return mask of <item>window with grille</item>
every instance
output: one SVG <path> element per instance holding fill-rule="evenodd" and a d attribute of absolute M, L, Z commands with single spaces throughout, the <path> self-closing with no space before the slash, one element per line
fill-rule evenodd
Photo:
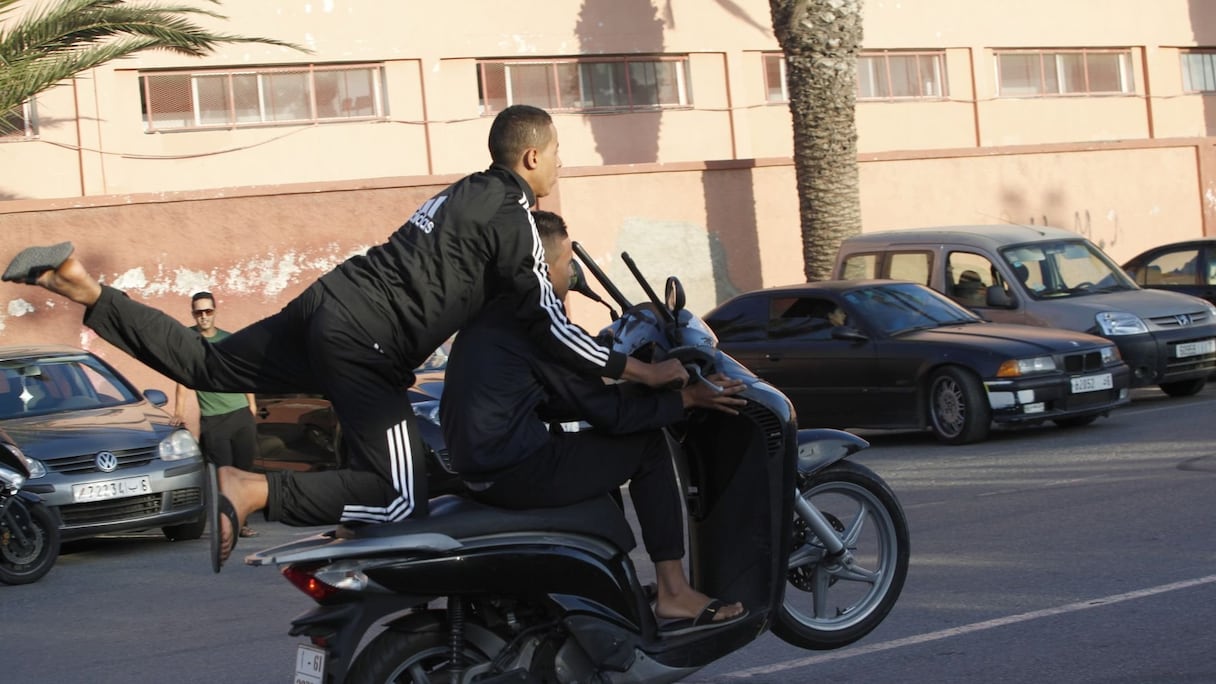
<path fill-rule="evenodd" d="M 308 66 L 299 67 L 160 72 L 141 74 L 142 111 L 146 130 L 151 131 L 274 125 L 385 118 L 383 67 L 378 65 Z"/>
<path fill-rule="evenodd" d="M 1018 97 L 1081 94 L 1130 94 L 1134 89 L 1130 50 L 1088 49 L 1067 50 L 997 51 L 996 56 L 998 95 L 1006 97 Z"/>
<path fill-rule="evenodd" d="M 863 51 L 858 54 L 857 67 L 857 98 L 861 100 L 882 99 L 940 99 L 947 95 L 944 51 Z M 768 102 L 788 102 L 786 66 L 784 56 L 780 53 L 770 53 L 763 56 L 764 75 L 766 98 Z"/>
<path fill-rule="evenodd" d="M 478 88 L 482 115 L 491 115 L 513 104 L 527 104 L 553 111 L 584 111 L 639 110 L 691 106 L 687 57 L 643 56 L 530 60 L 484 61 L 478 63 Z"/>
<path fill-rule="evenodd" d="M 1216 92 L 1216 50 L 1204 50 L 1202 51 L 1186 51 L 1181 54 L 1181 63 L 1183 78 L 1183 87 L 1185 92 Z"/>
<path fill-rule="evenodd" d="M 36 138 L 38 134 L 34 111 L 33 100 L 24 103 L 0 118 L 0 142 L 26 140 Z"/>

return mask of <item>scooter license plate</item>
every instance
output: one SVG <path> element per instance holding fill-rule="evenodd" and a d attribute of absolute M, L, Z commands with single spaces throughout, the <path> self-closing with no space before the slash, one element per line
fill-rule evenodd
<path fill-rule="evenodd" d="M 323 684 L 326 655 L 324 650 L 305 644 L 299 644 L 297 652 L 294 680 L 294 684 Z"/>

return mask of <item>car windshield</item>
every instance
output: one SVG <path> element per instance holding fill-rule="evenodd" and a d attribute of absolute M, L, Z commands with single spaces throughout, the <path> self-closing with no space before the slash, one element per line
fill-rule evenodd
<path fill-rule="evenodd" d="M 1002 255 L 1016 278 L 1022 282 L 1028 294 L 1035 299 L 1062 298 L 1125 290 L 1137 289 L 1130 279 L 1102 252 L 1085 241 L 1063 240 L 1010 247 L 1002 250 Z"/>
<path fill-rule="evenodd" d="M 92 356 L 85 354 L 81 355 L 38 358 L 11 359 L 0 361 L 0 420 L 65 411 L 107 407 L 136 401 L 137 397 L 132 389 L 111 370 Z"/>
<path fill-rule="evenodd" d="M 870 286 L 846 292 L 843 296 L 864 324 L 888 335 L 952 325 L 979 323 L 981 319 L 947 298 L 926 287 L 912 283 L 895 283 Z"/>

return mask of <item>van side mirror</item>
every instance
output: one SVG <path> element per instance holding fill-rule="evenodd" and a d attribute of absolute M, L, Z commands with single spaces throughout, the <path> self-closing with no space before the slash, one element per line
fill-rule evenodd
<path fill-rule="evenodd" d="M 1014 300 L 1002 286 L 998 285 L 992 285 L 987 288 L 986 295 L 986 306 L 996 308 L 1012 309 L 1016 307 Z"/>

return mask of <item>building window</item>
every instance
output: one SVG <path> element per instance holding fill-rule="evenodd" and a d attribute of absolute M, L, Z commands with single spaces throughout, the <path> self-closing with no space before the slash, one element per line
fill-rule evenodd
<path fill-rule="evenodd" d="M 35 139 L 38 133 L 33 101 L 29 100 L 23 103 L 0 119 L 0 141 L 6 142 Z"/>
<path fill-rule="evenodd" d="M 859 53 L 857 64 L 857 90 L 856 95 L 859 100 L 918 99 L 940 99 L 946 96 L 945 52 L 941 51 L 864 51 Z M 784 56 L 780 53 L 768 53 L 763 55 L 764 77 L 767 102 L 788 102 L 786 67 Z"/>
<path fill-rule="evenodd" d="M 1183 87 L 1185 92 L 1216 92 L 1216 51 L 1186 51 L 1181 53 L 1181 61 L 1183 77 Z"/>
<path fill-rule="evenodd" d="M 301 67 L 159 72 L 141 74 L 142 111 L 146 130 L 153 131 L 274 125 L 378 119 L 386 117 L 383 70 L 379 65 L 308 66 Z"/>
<path fill-rule="evenodd" d="M 786 62 L 783 53 L 767 53 L 763 55 L 764 79 L 766 98 L 767 102 L 789 102 L 787 86 Z"/>
<path fill-rule="evenodd" d="M 557 111 L 592 111 L 647 110 L 691 105 L 687 57 L 630 56 L 626 57 L 495 61 L 478 62 L 478 85 L 482 115 L 491 115 L 513 104 L 526 104 Z"/>
<path fill-rule="evenodd" d="M 997 51 L 996 56 L 998 92 L 1001 97 L 1016 97 L 1079 94 L 1125 94 L 1134 92 L 1130 50 L 1077 49 L 1073 50 Z"/>
<path fill-rule="evenodd" d="M 858 99 L 904 99 L 909 98 L 938 99 L 945 97 L 945 55 L 943 51 L 922 52 L 888 51 L 864 52 L 858 54 Z"/>

